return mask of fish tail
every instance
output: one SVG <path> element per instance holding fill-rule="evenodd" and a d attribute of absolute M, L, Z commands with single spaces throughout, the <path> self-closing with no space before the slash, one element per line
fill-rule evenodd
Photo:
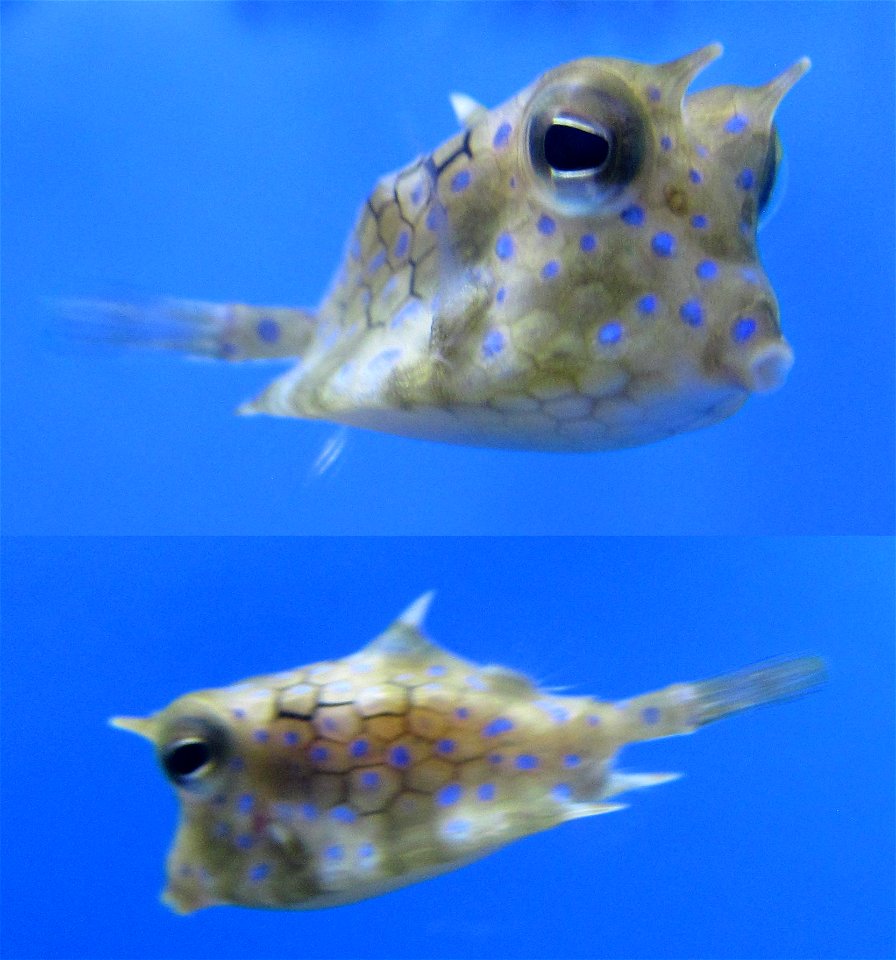
<path fill-rule="evenodd" d="M 698 682 L 678 684 L 616 704 L 624 714 L 627 743 L 689 733 L 704 725 L 727 716 L 758 706 L 789 700 L 818 688 L 826 679 L 825 663 L 817 657 L 769 660 L 726 675 Z"/>
<path fill-rule="evenodd" d="M 300 357 L 305 353 L 315 334 L 315 315 L 307 310 L 282 307 L 262 307 L 240 304 L 223 304 L 163 297 L 138 299 L 68 299 L 54 301 L 55 331 L 65 343 L 103 348 L 172 351 L 192 356 L 237 361 Z"/>

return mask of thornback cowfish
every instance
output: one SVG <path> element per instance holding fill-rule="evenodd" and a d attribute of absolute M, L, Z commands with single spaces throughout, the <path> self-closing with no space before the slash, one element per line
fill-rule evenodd
<path fill-rule="evenodd" d="M 490 110 L 461 94 L 450 97 L 461 130 L 430 153 L 380 180 L 363 205 L 336 277 L 317 310 L 161 299 L 149 302 L 67 301 L 62 311 L 85 336 L 230 360 L 295 358 L 296 364 L 239 412 L 326 420 L 375 430 L 460 444 L 564 450 L 609 449 L 639 445 L 718 422 L 735 412 L 751 393 L 772 391 L 785 382 L 793 352 L 781 335 L 777 300 L 757 257 L 756 228 L 771 196 L 782 151 L 772 117 L 782 97 L 810 67 L 804 57 L 763 87 L 722 86 L 687 94 L 691 80 L 723 51 L 713 43 L 681 59 L 656 66 L 612 58 L 582 58 L 550 70 L 508 101 Z"/>
<path fill-rule="evenodd" d="M 415 601 L 387 630 L 352 656 L 185 695 L 147 718 L 115 717 L 111 724 L 150 739 L 180 801 L 180 825 L 167 863 L 168 883 L 162 899 L 181 914 L 220 904 L 275 908 L 313 908 L 339 905 L 374 896 L 466 864 L 514 840 L 571 820 L 622 809 L 615 796 L 675 779 L 678 773 L 630 774 L 613 769 L 615 754 L 627 744 L 691 732 L 704 724 L 754 706 L 793 697 L 821 683 L 825 668 L 817 657 L 772 661 L 715 679 L 681 684 L 618 702 L 548 693 L 523 675 L 503 667 L 478 665 L 448 652 L 422 635 L 422 622 L 432 594 Z"/>

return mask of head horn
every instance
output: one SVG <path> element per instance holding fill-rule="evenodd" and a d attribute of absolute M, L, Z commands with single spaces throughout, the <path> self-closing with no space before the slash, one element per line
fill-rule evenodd
<path fill-rule="evenodd" d="M 672 102 L 679 101 L 683 96 L 695 77 L 711 63 L 720 57 L 723 52 L 723 47 L 719 42 L 714 42 L 678 59 L 663 64 L 658 67 L 665 75 L 665 80 L 670 90 L 670 98 Z"/>

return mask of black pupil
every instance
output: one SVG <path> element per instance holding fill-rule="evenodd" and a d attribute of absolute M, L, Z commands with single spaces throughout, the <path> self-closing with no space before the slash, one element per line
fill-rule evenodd
<path fill-rule="evenodd" d="M 211 757 L 211 751 L 207 743 L 200 741 L 188 741 L 178 745 L 164 756 L 164 765 L 171 778 L 178 779 L 191 776 L 208 763 Z"/>
<path fill-rule="evenodd" d="M 607 160 L 610 150 L 610 143 L 605 136 L 562 123 L 554 122 L 546 131 L 544 144 L 545 158 L 550 167 L 559 172 L 571 172 L 592 170 L 601 167 Z"/>

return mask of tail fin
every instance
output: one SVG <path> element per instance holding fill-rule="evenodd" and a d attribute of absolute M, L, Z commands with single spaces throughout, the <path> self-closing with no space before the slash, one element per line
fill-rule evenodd
<path fill-rule="evenodd" d="M 315 334 L 315 316 L 306 310 L 279 307 L 258 307 L 239 304 L 223 304 L 167 298 L 150 298 L 142 300 L 69 299 L 55 301 L 58 333 L 70 342 L 103 346 L 175 351 L 198 357 L 206 357 L 234 361 L 298 357 L 305 353 Z"/>
<path fill-rule="evenodd" d="M 699 727 L 721 718 L 753 707 L 792 699 L 816 688 L 824 682 L 826 675 L 824 662 L 815 656 L 802 658 L 771 660 L 723 676 L 689 684 L 678 684 L 622 702 L 617 705 L 624 712 L 629 727 L 627 741 L 647 740 L 692 732 Z"/>

